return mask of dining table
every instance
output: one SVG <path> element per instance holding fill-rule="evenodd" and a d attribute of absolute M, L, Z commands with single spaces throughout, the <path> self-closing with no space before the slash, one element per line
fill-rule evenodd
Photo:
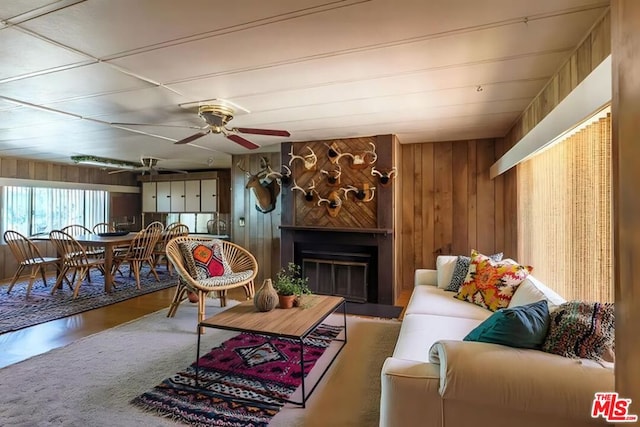
<path fill-rule="evenodd" d="M 85 234 L 74 236 L 77 241 L 84 246 L 89 247 L 100 247 L 104 248 L 105 265 L 104 282 L 105 292 L 110 293 L 112 289 L 114 281 L 113 262 L 114 247 L 128 245 L 136 237 L 137 233 L 135 232 L 130 232 L 126 234 L 118 233 Z"/>

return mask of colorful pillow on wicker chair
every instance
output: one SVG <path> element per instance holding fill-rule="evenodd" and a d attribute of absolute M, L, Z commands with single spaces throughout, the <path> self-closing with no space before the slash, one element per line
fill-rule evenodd
<path fill-rule="evenodd" d="M 507 307 L 516 289 L 529 274 L 532 268 L 508 261 L 495 262 L 489 257 L 473 250 L 468 274 L 463 284 L 454 297 L 464 301 L 470 302 L 493 311 Z"/>
<path fill-rule="evenodd" d="M 600 361 L 614 362 L 614 338 L 615 320 L 613 303 L 593 303 L 578 301 L 570 301 L 562 304 L 551 315 L 549 330 L 542 348 L 544 351 L 572 358 L 585 358 Z"/>
<path fill-rule="evenodd" d="M 222 251 L 222 241 L 215 239 L 206 241 L 186 241 L 179 244 L 183 256 L 185 260 L 186 267 L 192 277 L 199 280 L 231 274 L 232 271 L 226 260 Z"/>

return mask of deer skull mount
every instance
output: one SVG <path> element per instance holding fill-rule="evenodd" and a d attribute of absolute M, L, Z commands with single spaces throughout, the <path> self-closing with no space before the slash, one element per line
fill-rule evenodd
<path fill-rule="evenodd" d="M 361 189 L 355 186 L 351 185 L 345 188 L 341 188 L 344 194 L 345 199 L 347 199 L 349 193 L 353 192 L 356 200 L 363 202 L 369 202 L 373 200 L 375 195 L 375 191 L 376 187 L 370 187 L 368 183 L 364 183 Z"/>
<path fill-rule="evenodd" d="M 304 171 L 315 171 L 317 162 L 317 156 L 311 147 L 306 147 L 311 153 L 303 156 L 301 155 L 295 155 L 293 151 L 293 146 L 292 144 L 289 154 L 291 158 L 289 162 L 289 166 L 291 166 L 295 160 L 303 160 Z"/>
<path fill-rule="evenodd" d="M 324 202 L 326 205 L 327 213 L 332 217 L 336 217 L 338 214 L 342 205 L 342 201 L 337 191 L 332 191 L 326 199 L 320 197 L 316 205 L 321 206 Z"/>
<path fill-rule="evenodd" d="M 292 192 L 295 190 L 302 192 L 304 196 L 305 201 L 308 202 L 313 202 L 315 197 L 316 192 L 315 189 L 315 182 L 313 179 L 310 185 L 305 189 L 297 185 L 297 184 L 294 179 L 293 183 L 293 185 L 291 188 Z"/>
<path fill-rule="evenodd" d="M 335 169 L 331 171 L 327 171 L 323 169 L 321 171 L 322 174 L 326 175 L 327 184 L 332 187 L 337 187 L 340 183 L 340 176 L 342 172 L 339 164 L 337 164 Z"/>
<path fill-rule="evenodd" d="M 261 161 L 261 170 L 254 174 L 245 169 L 241 161 L 237 162 L 237 167 L 244 172 L 248 180 L 245 188 L 253 191 L 256 199 L 255 206 L 258 211 L 262 213 L 268 213 L 272 211 L 276 208 L 277 197 L 280 192 L 280 186 L 278 182 L 282 175 L 272 170 L 268 163 L 268 159 L 262 156 Z"/>
<path fill-rule="evenodd" d="M 379 177 L 379 181 L 382 186 L 388 186 L 393 178 L 397 175 L 397 171 L 396 167 L 394 167 L 389 171 L 383 172 L 379 171 L 374 167 L 372 167 L 371 171 L 371 175 L 373 176 L 377 176 Z"/>

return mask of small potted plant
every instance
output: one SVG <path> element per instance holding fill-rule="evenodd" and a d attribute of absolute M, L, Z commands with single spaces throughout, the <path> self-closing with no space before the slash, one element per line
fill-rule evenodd
<path fill-rule="evenodd" d="M 301 275 L 301 267 L 295 264 L 296 263 L 289 262 L 286 268 L 282 268 L 277 274 L 274 283 L 274 287 L 278 294 L 280 308 L 291 308 L 300 297 L 305 294 L 310 294 L 311 292 L 308 286 L 308 278 Z"/>

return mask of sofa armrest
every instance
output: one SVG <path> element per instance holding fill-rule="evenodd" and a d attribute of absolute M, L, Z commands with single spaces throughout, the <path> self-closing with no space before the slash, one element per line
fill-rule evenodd
<path fill-rule="evenodd" d="M 461 401 L 471 401 L 495 407 L 563 416 L 578 420 L 584 420 L 585 424 L 591 421 L 591 406 L 596 392 L 614 391 L 614 376 L 613 369 L 602 367 L 594 362 L 568 358 L 535 350 L 513 348 L 490 343 L 456 341 L 437 341 L 430 350 L 430 362 L 439 363 L 441 380 L 439 392 L 444 399 L 453 399 Z"/>
<path fill-rule="evenodd" d="M 380 427 L 405 427 L 409 426 L 442 427 L 442 413 L 441 398 L 438 390 L 440 382 L 439 365 L 417 361 L 389 357 L 385 360 L 381 372 L 381 390 Z"/>
<path fill-rule="evenodd" d="M 414 277 L 414 286 L 425 285 L 437 286 L 437 270 L 427 269 L 416 269 Z"/>

